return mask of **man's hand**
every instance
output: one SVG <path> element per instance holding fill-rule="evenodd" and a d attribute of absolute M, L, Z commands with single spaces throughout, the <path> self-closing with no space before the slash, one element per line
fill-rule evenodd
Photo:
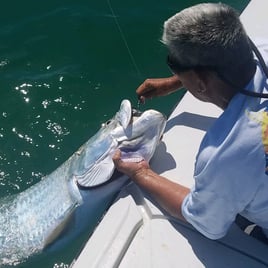
<path fill-rule="evenodd" d="M 125 174 L 129 177 L 132 178 L 134 177 L 141 172 L 144 172 L 145 170 L 150 168 L 148 163 L 144 160 L 143 160 L 139 162 L 128 162 L 121 159 L 121 151 L 118 149 L 115 153 L 113 157 L 113 159 L 116 169 L 121 172 Z"/>
<path fill-rule="evenodd" d="M 176 91 L 182 87 L 182 84 L 177 75 L 174 75 L 174 76 L 166 78 L 161 78 L 147 79 L 140 85 L 136 91 L 137 94 L 140 101 L 143 103 L 145 102 L 145 99 L 148 99 L 159 96 L 163 96 L 167 95 Z"/>

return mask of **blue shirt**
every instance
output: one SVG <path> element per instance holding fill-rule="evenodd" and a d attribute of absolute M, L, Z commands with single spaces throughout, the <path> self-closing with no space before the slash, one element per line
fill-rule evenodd
<path fill-rule="evenodd" d="M 268 99 L 262 99 L 243 95 L 239 93 L 235 95 L 227 107 L 221 115 L 207 132 L 202 141 L 196 159 L 194 175 L 195 181 L 194 186 L 184 200 L 182 206 L 182 213 L 186 220 L 194 226 L 199 231 L 210 239 L 218 239 L 224 236 L 238 213 L 262 227 L 268 230 Z M 257 63 L 257 69 L 254 77 L 251 82 L 247 85 L 247 90 L 259 92 L 268 92 L 268 80 L 264 74 L 258 62 Z M 268 59 L 268 41 L 260 43 L 258 47 L 266 63 Z"/>

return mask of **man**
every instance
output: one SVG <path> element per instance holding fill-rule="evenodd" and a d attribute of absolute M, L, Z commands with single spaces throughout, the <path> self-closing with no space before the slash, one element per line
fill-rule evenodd
<path fill-rule="evenodd" d="M 224 110 L 222 114 L 208 131 L 201 143 L 196 159 L 194 175 L 195 184 L 192 190 L 170 181 L 152 171 L 148 163 L 144 161 L 137 163 L 124 162 L 120 158 L 120 151 L 116 152 L 113 159 L 118 170 L 126 174 L 136 183 L 151 194 L 158 203 L 169 213 L 173 216 L 190 223 L 199 231 L 210 239 L 219 239 L 225 235 L 238 214 L 262 227 L 263 231 L 268 235 L 268 107 L 268 101 L 263 97 L 267 97 L 263 92 L 268 88 L 265 75 L 266 67 L 261 56 L 248 37 L 240 21 L 237 13 L 229 6 L 222 4 L 207 4 L 195 5 L 178 13 L 165 22 L 162 40 L 169 50 L 167 62 L 174 75 L 168 78 L 156 79 L 148 79 L 137 89 L 137 93 L 141 100 L 157 96 L 165 95 L 183 87 L 200 100 L 213 103 Z M 264 57 L 268 58 L 268 48 L 263 47 L 261 51 Z M 252 51 L 254 47 L 255 57 Z"/>

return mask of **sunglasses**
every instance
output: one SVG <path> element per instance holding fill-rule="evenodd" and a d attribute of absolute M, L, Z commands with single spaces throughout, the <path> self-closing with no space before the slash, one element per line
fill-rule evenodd
<path fill-rule="evenodd" d="M 198 65 L 194 66 L 180 64 L 177 59 L 176 59 L 172 56 L 169 54 L 167 57 L 167 58 L 166 62 L 170 69 L 172 73 L 177 74 L 191 70 L 212 70 L 216 71 L 216 67 L 215 66 L 211 66 L 207 65 L 207 66 L 202 65 Z"/>

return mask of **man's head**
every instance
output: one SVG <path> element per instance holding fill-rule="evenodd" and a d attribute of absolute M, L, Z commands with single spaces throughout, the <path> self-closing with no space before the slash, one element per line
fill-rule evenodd
<path fill-rule="evenodd" d="M 239 19 L 239 16 L 233 8 L 223 4 L 218 4 L 209 3 L 205 4 L 199 4 L 183 10 L 172 17 L 165 22 L 163 35 L 162 39 L 163 43 L 167 45 L 169 52 L 168 63 L 175 73 L 178 73 L 190 70 L 210 70 L 215 72 L 222 80 L 235 88 L 240 89 L 244 87 L 251 77 L 244 79 L 251 71 L 255 64 L 253 59 L 253 55 L 248 37 Z"/>

